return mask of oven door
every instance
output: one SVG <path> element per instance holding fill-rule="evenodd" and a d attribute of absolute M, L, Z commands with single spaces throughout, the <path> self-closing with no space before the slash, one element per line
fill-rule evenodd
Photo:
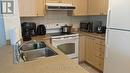
<path fill-rule="evenodd" d="M 78 45 L 79 41 L 79 36 L 70 36 L 72 37 L 67 37 L 53 38 L 52 41 L 52 45 L 60 50 L 70 58 L 72 59 L 77 58 L 78 58 L 78 54 L 79 44 Z"/>

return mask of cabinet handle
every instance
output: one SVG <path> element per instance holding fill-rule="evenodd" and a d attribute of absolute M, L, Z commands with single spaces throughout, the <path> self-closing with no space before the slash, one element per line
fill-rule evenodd
<path fill-rule="evenodd" d="M 102 65 L 100 62 L 99 66 L 101 67 Z"/>
<path fill-rule="evenodd" d="M 103 48 L 98 48 L 101 50 Z"/>
<path fill-rule="evenodd" d="M 100 13 L 100 15 L 103 15 L 103 13 Z"/>
<path fill-rule="evenodd" d="M 103 55 L 99 54 L 100 57 Z"/>
<path fill-rule="evenodd" d="M 109 29 L 107 29 L 106 32 L 106 39 L 105 43 L 106 47 L 105 52 L 105 58 L 108 58 L 108 51 L 109 47 L 108 49 L 109 40 L 108 42 L 109 38 Z"/>
<path fill-rule="evenodd" d="M 59 3 L 62 3 L 62 1 L 59 1 Z"/>
<path fill-rule="evenodd" d="M 101 9 L 100 11 L 100 15 L 103 15 L 103 10 Z"/>
<path fill-rule="evenodd" d="M 111 16 L 111 10 L 108 11 L 107 23 L 107 27 L 109 27 Z"/>

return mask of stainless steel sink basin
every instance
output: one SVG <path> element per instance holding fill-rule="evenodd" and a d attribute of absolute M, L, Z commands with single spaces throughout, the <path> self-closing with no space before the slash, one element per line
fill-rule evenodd
<path fill-rule="evenodd" d="M 58 54 L 52 49 L 48 47 L 48 44 L 47 46 L 44 42 L 40 41 L 37 41 L 33 40 L 31 41 L 25 42 L 20 45 L 18 44 L 16 44 L 14 54 L 15 54 L 14 59 L 15 63 L 27 62 L 30 61 L 37 60 L 39 58 L 44 58 L 54 56 Z"/>
<path fill-rule="evenodd" d="M 46 46 L 47 45 L 43 42 L 39 41 L 32 40 L 34 41 L 25 42 L 20 48 L 20 50 L 25 51 L 38 49 L 45 48 Z"/>
<path fill-rule="evenodd" d="M 21 56 L 21 57 L 24 61 L 24 62 L 36 60 L 36 59 L 41 57 L 44 58 L 57 55 L 57 53 L 50 48 L 46 47 L 44 48 L 34 50 L 24 51 L 22 51 Z"/>

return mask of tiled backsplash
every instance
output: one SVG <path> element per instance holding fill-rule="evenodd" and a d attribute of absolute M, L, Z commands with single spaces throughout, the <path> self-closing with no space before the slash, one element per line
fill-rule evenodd
<path fill-rule="evenodd" d="M 73 26 L 74 28 L 78 28 L 80 23 L 80 21 L 84 20 L 88 20 L 88 17 L 75 17 L 69 16 L 67 15 L 67 11 L 48 11 L 46 15 L 42 17 L 28 17 L 24 18 L 26 17 L 22 18 L 21 17 L 21 22 L 35 22 L 37 25 L 42 24 L 51 24 L 58 23 L 62 23 L 75 24 Z"/>
<path fill-rule="evenodd" d="M 89 20 L 93 21 L 97 20 L 98 21 L 102 21 L 102 25 L 105 26 L 106 26 L 107 20 L 107 16 L 91 16 L 90 15 Z"/>
<path fill-rule="evenodd" d="M 79 28 L 80 21 L 89 20 L 93 20 L 91 19 L 98 20 L 102 20 L 104 23 L 105 25 L 106 20 L 106 16 L 94 16 L 90 17 L 92 16 L 81 17 L 69 16 L 67 15 L 67 11 L 48 11 L 46 15 L 42 17 L 25 17 L 21 18 L 21 22 L 35 22 L 37 25 L 42 24 L 49 24 L 60 23 L 64 23 L 73 24 L 73 28 Z"/>

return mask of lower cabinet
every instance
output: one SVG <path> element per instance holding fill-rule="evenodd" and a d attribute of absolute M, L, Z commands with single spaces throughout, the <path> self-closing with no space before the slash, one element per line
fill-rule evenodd
<path fill-rule="evenodd" d="M 93 37 L 89 36 L 86 36 L 85 43 L 86 43 L 85 54 L 85 61 L 92 65 L 98 69 L 102 71 L 103 71 L 104 59 L 104 48 L 105 48 L 104 44 L 105 46 L 104 42 L 105 40 Z"/>
<path fill-rule="evenodd" d="M 83 36 L 80 36 L 80 42 L 78 43 L 80 43 L 79 56 L 79 61 L 80 63 L 84 61 L 85 61 L 85 50 L 84 52 L 85 48 L 85 44 L 86 46 L 85 42 L 85 38 L 87 37 Z"/>
<path fill-rule="evenodd" d="M 80 39 L 80 42 L 83 42 L 81 43 L 80 44 L 80 54 L 81 52 L 80 56 L 82 59 L 83 60 L 91 65 L 96 68 L 100 70 L 101 71 L 103 71 L 104 61 L 104 56 L 105 44 L 105 40 L 103 39 L 101 39 L 89 36 L 84 36 L 83 38 L 83 35 Z M 83 58 L 84 55 L 84 60 Z"/>
<path fill-rule="evenodd" d="M 85 44 L 86 42 L 85 48 L 86 46 L 85 51 L 85 61 L 91 64 L 93 64 L 95 60 L 94 59 L 94 54 L 93 56 L 94 52 L 94 43 L 93 45 L 94 41 L 94 38 L 90 37 L 87 37 L 86 35 Z"/>

